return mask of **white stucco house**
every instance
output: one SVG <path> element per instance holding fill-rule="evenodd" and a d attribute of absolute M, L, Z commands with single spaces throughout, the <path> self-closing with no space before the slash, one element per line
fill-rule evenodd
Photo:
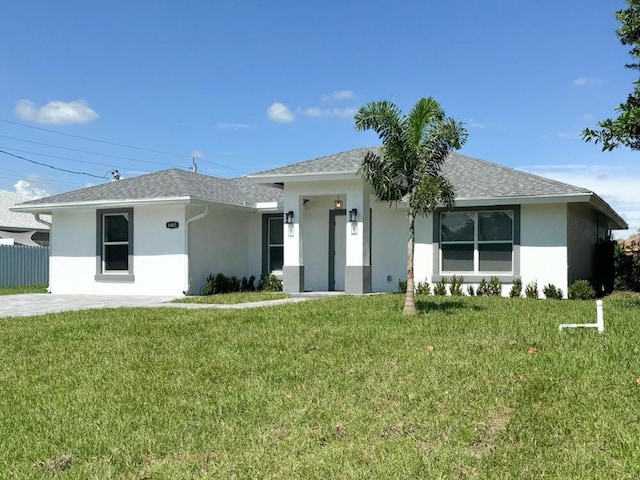
<path fill-rule="evenodd" d="M 50 290 L 55 293 L 144 294 L 181 295 L 199 293 L 208 274 L 220 272 L 240 277 L 275 272 L 282 275 L 285 292 L 338 290 L 356 294 L 397 290 L 398 280 L 406 278 L 407 223 L 403 207 L 378 201 L 370 188 L 356 173 L 368 148 L 360 148 L 233 179 L 225 179 L 173 169 L 104 184 L 20 204 L 12 209 L 17 212 L 52 215 Z M 455 209 L 416 220 L 415 280 L 433 283 L 443 277 L 464 276 L 466 284 L 476 284 L 495 275 L 502 280 L 505 295 L 515 278 L 541 285 L 552 283 L 566 292 L 570 282 L 592 276 L 592 255 L 597 240 L 609 238 L 611 230 L 628 228 L 626 222 L 594 192 L 463 155 L 450 154 L 443 172 L 453 183 L 457 192 Z"/>

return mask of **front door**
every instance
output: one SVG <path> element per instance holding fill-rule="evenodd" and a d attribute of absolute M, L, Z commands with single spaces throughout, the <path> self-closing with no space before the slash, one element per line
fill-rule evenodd
<path fill-rule="evenodd" d="M 346 246 L 346 210 L 330 210 L 329 247 L 329 290 L 334 291 L 344 291 L 345 287 Z"/>

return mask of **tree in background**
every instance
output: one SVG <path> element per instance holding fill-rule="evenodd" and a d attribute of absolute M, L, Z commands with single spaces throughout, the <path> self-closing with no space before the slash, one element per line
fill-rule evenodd
<path fill-rule="evenodd" d="M 368 151 L 358 172 L 363 179 L 368 182 L 381 200 L 392 202 L 401 202 L 406 206 L 409 223 L 407 266 L 407 283 L 403 314 L 416 314 L 414 280 L 415 220 L 417 216 L 427 216 L 441 206 L 453 208 L 455 192 L 452 184 L 441 174 L 444 161 L 452 149 L 460 149 L 467 139 L 467 133 L 460 123 L 447 116 L 437 101 L 430 97 L 419 99 L 408 115 L 404 115 L 394 103 L 385 101 L 373 102 L 361 107 L 355 116 L 355 127 L 357 131 L 374 130 L 382 142 L 380 153 Z"/>
<path fill-rule="evenodd" d="M 625 103 L 619 105 L 616 109 L 620 115 L 614 119 L 609 119 L 599 122 L 600 129 L 583 129 L 582 138 L 587 142 L 601 143 L 603 151 L 610 151 L 622 145 L 635 150 L 640 150 L 640 80 L 634 82 L 634 91 L 629 94 Z M 640 59 L 640 0 L 627 0 L 629 8 L 617 12 L 616 17 L 621 24 L 616 33 L 622 44 L 632 46 L 630 53 L 635 59 Z M 640 63 L 626 64 L 626 68 L 640 70 Z"/>

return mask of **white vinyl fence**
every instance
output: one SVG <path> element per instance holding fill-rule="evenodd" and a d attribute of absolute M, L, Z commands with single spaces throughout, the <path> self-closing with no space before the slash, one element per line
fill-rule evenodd
<path fill-rule="evenodd" d="M 49 247 L 40 247 L 13 245 L 0 245 L 0 287 L 5 286 L 25 286 L 48 285 L 49 277 Z"/>

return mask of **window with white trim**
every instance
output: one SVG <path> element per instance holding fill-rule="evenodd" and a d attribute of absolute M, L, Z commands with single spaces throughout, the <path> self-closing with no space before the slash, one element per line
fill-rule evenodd
<path fill-rule="evenodd" d="M 441 274 L 450 273 L 483 274 L 498 274 L 513 273 L 514 231 L 514 210 L 483 210 L 481 211 L 464 211 L 444 212 L 440 213 L 440 270 Z"/>

